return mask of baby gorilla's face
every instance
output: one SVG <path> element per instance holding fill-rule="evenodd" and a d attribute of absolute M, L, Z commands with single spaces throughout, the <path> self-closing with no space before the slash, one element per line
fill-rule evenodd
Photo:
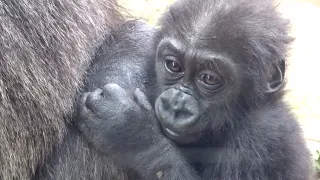
<path fill-rule="evenodd" d="M 214 51 L 207 50 L 200 50 L 189 45 L 178 39 L 167 37 L 163 37 L 158 46 L 156 57 L 156 65 L 158 89 L 160 94 L 155 103 L 155 111 L 164 133 L 167 137 L 176 142 L 185 144 L 189 143 L 193 143 L 199 139 L 209 127 L 209 123 L 215 119 L 218 121 L 222 119 L 216 117 L 222 114 L 218 112 L 225 111 L 220 107 L 224 107 L 230 95 L 234 95 L 237 91 L 229 91 L 233 88 L 237 88 L 238 84 L 233 82 L 236 78 L 235 71 L 231 60 L 226 57 L 221 55 Z"/>

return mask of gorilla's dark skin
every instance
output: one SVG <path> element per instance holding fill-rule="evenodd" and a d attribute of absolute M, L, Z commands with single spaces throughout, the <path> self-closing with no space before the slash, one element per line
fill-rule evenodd
<path fill-rule="evenodd" d="M 84 94 L 79 104 L 79 127 L 89 140 L 101 151 L 114 156 L 116 161 L 134 170 L 146 179 L 191 180 L 198 179 L 209 180 L 213 179 L 224 180 L 305 180 L 311 178 L 312 170 L 310 154 L 306 146 L 298 123 L 283 100 L 284 89 L 285 62 L 288 46 L 292 39 L 288 35 L 288 23 L 275 9 L 273 2 L 261 0 L 212 0 L 186 0 L 176 2 L 160 20 L 160 29 L 154 40 L 156 79 L 156 100 L 153 111 L 151 107 L 153 100 L 149 103 L 142 91 L 150 93 L 148 87 L 142 86 L 142 90 L 130 90 L 127 85 L 108 84 L 102 88 Z M 194 169 L 187 164 L 195 164 Z M 161 128 L 157 126 L 157 119 Z"/>

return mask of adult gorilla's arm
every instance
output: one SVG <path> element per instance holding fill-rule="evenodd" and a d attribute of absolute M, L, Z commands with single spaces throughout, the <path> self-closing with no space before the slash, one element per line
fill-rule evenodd
<path fill-rule="evenodd" d="M 65 123 L 69 122 L 69 118 L 64 119 L 64 116 L 71 113 L 75 94 L 82 81 L 82 77 L 89 64 L 91 51 L 96 44 L 97 40 L 101 39 L 109 30 L 113 26 L 122 21 L 121 16 L 118 12 L 115 0 L 99 0 L 95 1 L 79 0 L 55 0 L 37 1 L 15 0 L 0 0 L 0 179 L 30 179 L 39 164 L 41 164 L 51 151 L 53 146 L 57 144 L 64 136 L 66 129 Z"/>

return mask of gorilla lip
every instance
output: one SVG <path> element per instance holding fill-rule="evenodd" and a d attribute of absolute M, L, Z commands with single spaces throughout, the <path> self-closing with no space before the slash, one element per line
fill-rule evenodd
<path fill-rule="evenodd" d="M 177 133 L 176 133 L 173 131 L 167 128 L 163 127 L 164 130 L 171 135 L 175 137 L 178 137 L 181 136 Z"/>
<path fill-rule="evenodd" d="M 165 127 L 166 126 L 161 125 L 161 128 L 163 133 L 166 137 L 170 139 L 176 143 L 181 144 L 187 144 L 192 142 L 200 137 L 201 133 L 189 134 L 185 133 L 179 134 L 181 133 L 177 133 L 170 129 Z"/>

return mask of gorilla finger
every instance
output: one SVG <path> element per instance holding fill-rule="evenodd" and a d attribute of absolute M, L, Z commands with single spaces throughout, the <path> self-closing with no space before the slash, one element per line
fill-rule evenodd
<path fill-rule="evenodd" d="M 88 92 L 84 93 L 80 96 L 80 97 L 77 102 L 78 106 L 77 104 L 78 108 L 81 108 L 86 105 L 85 104 L 87 98 L 90 93 Z"/>
<path fill-rule="evenodd" d="M 114 98 L 122 98 L 126 96 L 128 96 L 127 92 L 121 87 L 117 84 L 113 83 L 112 83 L 105 85 L 103 88 L 103 93 L 104 97 L 108 98 L 108 99 L 110 98 L 114 100 L 116 99 Z"/>
<path fill-rule="evenodd" d="M 100 113 L 104 112 L 108 102 L 103 96 L 103 90 L 99 88 L 92 92 L 87 96 L 86 101 L 85 103 L 87 108 L 89 109 L 94 113 L 100 114 Z"/>
<path fill-rule="evenodd" d="M 89 94 L 90 93 L 83 93 L 78 100 L 77 111 L 78 116 L 82 117 L 87 116 L 87 115 L 89 111 L 86 106 L 86 101 Z"/>
<path fill-rule="evenodd" d="M 138 88 L 136 88 L 133 95 L 134 95 L 134 98 L 137 103 L 138 104 L 148 110 L 151 110 L 152 108 L 152 107 L 147 97 L 144 92 L 143 92 Z"/>

